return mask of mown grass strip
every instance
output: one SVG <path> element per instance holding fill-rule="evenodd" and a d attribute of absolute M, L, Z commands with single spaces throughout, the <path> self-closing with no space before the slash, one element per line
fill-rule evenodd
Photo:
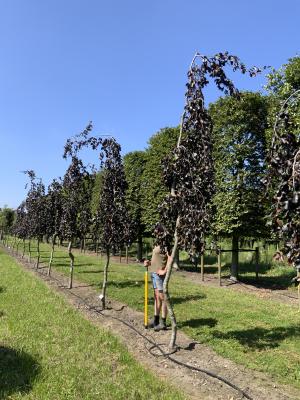
<path fill-rule="evenodd" d="M 140 366 L 113 335 L 89 323 L 58 294 L 49 289 L 35 277 L 26 272 L 10 257 L 0 250 L 0 394 L 0 399 L 41 399 L 45 400 L 64 399 L 88 400 L 101 399 L 176 399 L 180 400 L 186 397 Z"/>
<path fill-rule="evenodd" d="M 210 346 L 221 355 L 253 369 L 267 373 L 279 382 L 290 384 L 300 389 L 300 312 L 294 307 L 262 299 L 250 294 L 242 293 L 222 288 L 215 288 L 198 285 L 174 274 L 171 280 L 171 292 L 179 327 L 191 337 Z M 144 268 L 139 265 L 112 264 L 109 271 L 109 277 L 108 296 L 122 302 L 139 311 L 143 311 L 143 278 Z M 75 278 L 92 285 L 97 290 L 101 287 L 104 258 L 76 253 L 75 264 Z M 68 257 L 63 247 L 56 252 L 53 266 L 58 270 L 68 274 Z M 49 254 L 49 245 L 43 244 L 43 260 L 47 262 Z"/>

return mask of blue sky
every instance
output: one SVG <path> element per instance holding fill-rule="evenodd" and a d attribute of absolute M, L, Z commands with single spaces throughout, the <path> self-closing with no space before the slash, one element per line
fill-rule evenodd
<path fill-rule="evenodd" d="M 271 65 L 277 68 L 299 52 L 299 26 L 300 0 L 254 0 L 250 1 L 234 0 L 203 1 L 199 0 L 41 0 L 0 0 L 0 184 L 0 208 L 5 204 L 15 208 L 25 196 L 25 177 L 20 171 L 32 168 L 47 184 L 55 177 L 63 175 L 68 163 L 62 159 L 63 146 L 67 138 L 81 131 L 92 119 L 95 134 L 113 134 L 121 144 L 123 152 L 144 149 L 150 136 L 163 127 L 178 125 L 183 106 L 187 68 L 195 52 L 210 54 L 226 50 L 237 55 L 248 65 Z M 235 82 L 240 89 L 260 90 L 265 81 L 263 77 L 251 79 L 235 75 Z M 207 90 L 207 100 L 213 100 L 220 94 L 212 87 Z"/>

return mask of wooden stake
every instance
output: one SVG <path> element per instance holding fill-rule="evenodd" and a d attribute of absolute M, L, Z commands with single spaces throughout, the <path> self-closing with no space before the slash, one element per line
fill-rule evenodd
<path fill-rule="evenodd" d="M 146 330 L 148 327 L 148 269 L 146 269 L 145 273 L 144 298 L 144 326 Z"/>
<path fill-rule="evenodd" d="M 219 286 L 221 286 L 221 249 L 219 249 L 218 254 L 218 274 Z"/>
<path fill-rule="evenodd" d="M 258 280 L 258 276 L 259 262 L 259 249 L 257 246 L 255 249 L 255 266 L 256 280 Z"/>

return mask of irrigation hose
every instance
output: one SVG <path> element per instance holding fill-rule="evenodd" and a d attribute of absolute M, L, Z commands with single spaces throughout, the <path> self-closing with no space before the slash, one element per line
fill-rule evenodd
<path fill-rule="evenodd" d="M 249 400 L 254 400 L 248 394 L 237 386 L 226 379 L 208 370 L 191 365 L 183 362 L 171 356 L 173 354 L 179 349 L 177 348 L 168 353 L 164 352 L 160 344 L 150 339 L 142 333 L 133 325 L 129 323 L 125 320 L 121 318 L 114 316 L 106 314 L 101 310 L 98 309 L 94 306 L 92 306 L 86 302 L 84 298 L 72 292 L 72 290 L 62 286 L 60 281 L 52 276 L 49 276 L 39 270 L 40 269 L 32 268 L 41 275 L 48 278 L 50 280 L 54 280 L 59 283 L 62 288 L 67 289 L 69 293 L 80 300 L 84 304 L 87 309 L 96 313 L 106 318 L 110 318 L 118 321 L 122 323 L 131 329 L 150 344 L 152 345 L 148 351 L 152 356 L 159 356 L 150 351 L 157 348 L 163 357 L 178 365 L 186 368 L 192 370 L 203 373 L 210 377 L 222 382 L 233 389 L 239 393 L 244 397 Z M 298 289 L 300 294 L 300 283 Z M 115 310 L 116 311 L 120 311 L 123 309 Z"/>

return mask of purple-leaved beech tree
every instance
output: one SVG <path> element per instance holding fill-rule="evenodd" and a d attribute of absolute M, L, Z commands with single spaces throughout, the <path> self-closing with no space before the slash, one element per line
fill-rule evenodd
<path fill-rule="evenodd" d="M 173 351 L 175 347 L 177 332 L 176 318 L 171 302 L 168 287 L 176 253 L 178 249 L 183 249 L 192 254 L 202 254 L 204 250 L 204 236 L 209 230 L 211 218 L 211 209 L 210 204 L 214 189 L 214 172 L 212 156 L 212 123 L 204 103 L 203 88 L 209 84 L 209 79 L 213 80 L 218 88 L 226 95 L 238 96 L 238 92 L 233 83 L 227 76 L 224 69 L 228 65 L 234 71 L 238 70 L 244 73 L 248 72 L 250 76 L 255 76 L 260 70 L 255 67 L 248 70 L 238 57 L 226 53 L 219 53 L 212 57 L 207 57 L 196 53 L 192 61 L 188 74 L 188 79 L 186 95 L 186 101 L 180 127 L 180 133 L 176 147 L 163 163 L 163 178 L 165 183 L 171 190 L 160 207 L 161 224 L 165 227 L 164 231 L 156 230 L 156 241 L 161 247 L 163 251 L 171 252 L 163 287 L 172 326 L 172 332 L 169 347 Z"/>

